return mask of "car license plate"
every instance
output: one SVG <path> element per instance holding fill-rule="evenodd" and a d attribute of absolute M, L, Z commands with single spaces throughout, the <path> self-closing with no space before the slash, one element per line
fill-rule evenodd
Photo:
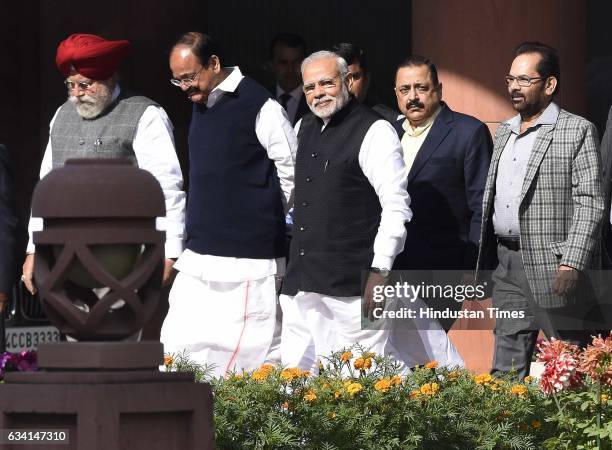
<path fill-rule="evenodd" d="M 34 350 L 41 343 L 58 342 L 60 337 L 59 330 L 52 326 L 42 326 L 40 327 L 24 327 L 6 328 L 6 351 L 14 352 L 18 352 L 26 350 Z"/>

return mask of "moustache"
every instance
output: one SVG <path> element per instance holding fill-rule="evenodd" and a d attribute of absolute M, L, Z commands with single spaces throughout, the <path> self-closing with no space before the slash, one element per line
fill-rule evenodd
<path fill-rule="evenodd" d="M 199 89 L 194 87 L 190 87 L 186 92 L 186 95 L 189 97 L 194 94 L 200 91 L 199 90 Z"/>
<path fill-rule="evenodd" d="M 416 99 L 414 100 L 412 100 L 406 103 L 406 109 L 410 109 L 413 107 L 420 108 L 424 108 L 424 104 L 418 100 Z"/>
<path fill-rule="evenodd" d="M 313 102 L 313 107 L 317 107 L 320 103 L 327 101 L 334 101 L 335 99 L 335 97 L 328 95 L 325 96 L 319 99 L 315 99 Z"/>

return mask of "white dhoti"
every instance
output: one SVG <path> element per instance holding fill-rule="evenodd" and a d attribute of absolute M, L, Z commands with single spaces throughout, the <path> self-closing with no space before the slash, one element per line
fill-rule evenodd
<path fill-rule="evenodd" d="M 380 355 L 384 354 L 389 332 L 381 322 L 374 322 L 371 329 L 362 329 L 361 297 L 332 297 L 319 294 L 299 291 L 295 296 L 280 295 L 280 300 L 283 316 L 281 342 L 281 359 L 284 366 L 295 367 L 317 373 L 319 360 L 325 363 L 324 357 L 328 356 L 333 352 L 358 344 L 365 349 Z"/>
<path fill-rule="evenodd" d="M 169 295 L 169 310 L 161 331 L 161 338 L 166 354 L 186 350 L 189 354 L 190 359 L 200 364 L 213 365 L 213 376 L 225 376 L 228 371 L 254 370 L 266 362 L 276 362 L 268 357 L 269 353 L 274 353 L 274 344 L 278 345 L 279 327 L 277 323 L 277 301 L 274 275 L 252 280 L 235 282 L 223 281 L 208 281 L 179 271 Z"/>

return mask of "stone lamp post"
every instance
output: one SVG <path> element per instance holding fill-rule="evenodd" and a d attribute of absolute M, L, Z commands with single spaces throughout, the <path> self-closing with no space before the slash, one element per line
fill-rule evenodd
<path fill-rule="evenodd" d="M 161 342 L 124 340 L 139 331 L 155 310 L 161 289 L 164 252 L 164 233 L 155 229 L 155 218 L 165 215 L 164 197 L 159 184 L 151 174 L 132 165 L 127 160 L 69 160 L 64 167 L 51 171 L 35 188 L 32 204 L 32 215 L 44 219 L 43 231 L 33 233 L 36 246 L 35 278 L 47 317 L 59 330 L 78 341 L 41 344 L 38 350 L 39 372 L 16 372 L 7 374 L 4 385 L 0 385 L 0 429 L 65 430 L 69 442 L 46 442 L 46 448 L 97 450 L 127 449 L 132 450 L 213 449 L 212 394 L 209 384 L 194 382 L 193 373 L 160 373 L 158 368 L 163 362 L 163 347 Z M 15 442 L 15 449 L 40 448 L 39 443 Z M 13 448 L 11 442 L 3 442 L 0 435 L 0 448 Z"/>

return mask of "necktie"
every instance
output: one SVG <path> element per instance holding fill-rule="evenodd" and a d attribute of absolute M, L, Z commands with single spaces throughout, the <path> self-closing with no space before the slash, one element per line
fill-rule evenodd
<path fill-rule="evenodd" d="M 291 95 L 287 93 L 283 93 L 283 94 L 279 96 L 280 103 L 282 107 L 286 110 L 287 110 L 287 104 L 289 100 L 291 97 Z"/>

